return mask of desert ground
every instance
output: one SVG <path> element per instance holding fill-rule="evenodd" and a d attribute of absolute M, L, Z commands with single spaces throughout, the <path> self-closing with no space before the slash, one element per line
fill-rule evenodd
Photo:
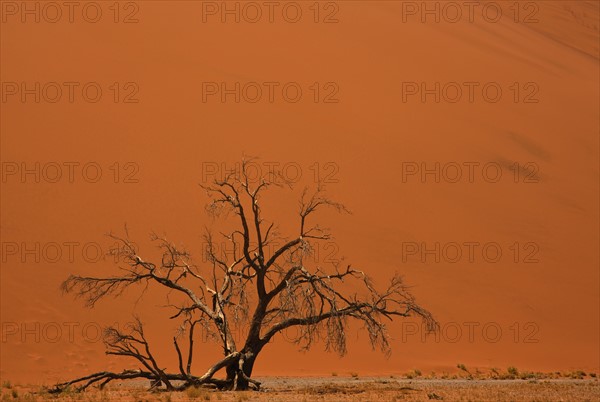
<path fill-rule="evenodd" d="M 397 378 L 393 376 L 383 377 L 371 377 L 333 376 L 331 377 L 268 377 L 258 379 L 264 384 L 261 391 L 224 392 L 203 388 L 191 388 L 183 392 L 150 392 L 140 383 L 134 385 L 114 383 L 103 390 L 94 389 L 79 393 L 70 392 L 57 396 L 32 387 L 5 384 L 2 390 L 2 401 L 129 401 L 133 402 L 158 401 L 164 402 L 175 401 L 299 401 L 427 401 L 432 400 L 467 401 L 597 401 L 600 396 L 600 386 L 597 378 L 588 377 L 584 379 L 532 379 L 526 380 L 462 379 L 417 379 Z"/>

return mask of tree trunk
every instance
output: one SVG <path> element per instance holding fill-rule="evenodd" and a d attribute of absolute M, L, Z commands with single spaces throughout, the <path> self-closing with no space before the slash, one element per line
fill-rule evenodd
<path fill-rule="evenodd" d="M 231 390 L 249 390 L 252 380 L 250 380 L 252 373 L 255 360 L 260 350 L 258 349 L 255 351 L 242 351 L 242 357 L 226 367 L 227 376 L 227 380 L 231 385 Z"/>

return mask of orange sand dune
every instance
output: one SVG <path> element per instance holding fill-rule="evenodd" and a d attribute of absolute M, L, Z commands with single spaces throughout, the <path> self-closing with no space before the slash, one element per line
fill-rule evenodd
<path fill-rule="evenodd" d="M 99 23 L 89 23 L 76 11 L 75 21 L 35 22 L 2 2 L 1 51 L 2 64 L 1 143 L 2 174 L 1 377 L 15 381 L 44 383 L 102 370 L 137 366 L 106 357 L 97 335 L 101 325 L 126 322 L 136 312 L 148 325 L 154 348 L 165 366 L 176 369 L 171 340 L 176 324 L 167 322 L 168 312 L 157 307 L 166 304 L 160 293 L 128 292 L 122 299 L 107 300 L 90 311 L 57 290 L 69 273 L 115 273 L 114 264 L 96 258 L 96 252 L 111 244 L 101 234 L 128 225 L 132 237 L 142 245 L 153 230 L 187 246 L 201 260 L 202 228 L 212 223 L 201 208 L 206 199 L 198 185 L 215 168 L 220 172 L 245 154 L 261 156 L 263 163 L 278 162 L 291 177 L 301 170 L 298 186 L 314 183 L 315 170 L 325 179 L 332 198 L 342 200 L 354 213 L 348 216 L 322 215 L 323 222 L 337 233 L 334 254 L 371 273 L 379 284 L 399 270 L 421 303 L 435 314 L 441 325 L 439 337 L 424 338 L 418 323 L 407 321 L 390 324 L 394 350 L 390 359 L 369 349 L 365 332 L 350 333 L 349 355 L 342 359 L 325 353 L 321 343 L 305 354 L 278 338 L 257 362 L 256 374 L 314 375 L 335 372 L 395 373 L 413 369 L 444 371 L 463 363 L 470 367 L 516 367 L 532 370 L 599 370 L 599 88 L 599 4 L 594 1 L 545 1 L 520 3 L 518 15 L 508 2 L 485 2 L 453 24 L 453 10 L 440 3 L 440 22 L 420 9 L 421 2 L 358 1 L 321 4 L 317 24 L 309 2 L 299 2 L 303 15 L 298 23 L 287 22 L 277 10 L 270 24 L 266 13 L 255 23 L 203 12 L 204 2 L 136 2 L 138 8 L 122 9 L 116 21 L 106 2 Z M 293 197 L 276 191 L 269 216 L 282 218 L 282 227 L 291 227 L 296 205 Z M 220 353 L 208 343 L 194 360 L 199 373 Z M 277 83 L 272 103 L 266 90 L 256 102 L 256 87 L 271 82 Z M 237 81 L 248 92 L 222 97 L 220 83 L 234 89 Z M 290 102 L 298 86 L 304 91 L 298 103 Z M 98 103 L 90 102 L 98 85 L 103 91 Z M 70 103 L 66 82 L 77 82 Z M 56 86 L 63 87 L 63 96 L 54 103 Z M 40 103 L 35 102 L 35 83 L 40 82 Z M 131 13 L 138 22 L 122 23 Z M 22 92 L 23 81 L 34 93 Z"/>

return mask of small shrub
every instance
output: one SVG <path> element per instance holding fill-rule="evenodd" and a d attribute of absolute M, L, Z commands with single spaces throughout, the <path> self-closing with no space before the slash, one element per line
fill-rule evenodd
<path fill-rule="evenodd" d="M 458 368 L 462 371 L 463 371 L 467 374 L 467 378 L 469 379 L 473 379 L 473 377 L 472 375 L 464 364 L 459 363 L 458 365 L 457 363 L 457 368 Z"/>
<path fill-rule="evenodd" d="M 2 384 L 2 388 L 12 389 L 12 385 L 10 381 L 3 381 Z"/>
<path fill-rule="evenodd" d="M 337 372 L 332 372 L 331 374 L 333 377 L 337 377 L 338 376 Z"/>
<path fill-rule="evenodd" d="M 511 366 L 507 368 L 507 371 L 509 378 L 514 379 L 519 376 L 519 372 L 517 368 L 515 367 Z"/>
<path fill-rule="evenodd" d="M 526 371 L 519 374 L 519 378 L 525 380 L 530 379 L 534 379 L 537 377 L 536 374 L 531 372 Z"/>
<path fill-rule="evenodd" d="M 586 375 L 587 374 L 583 371 L 581 370 L 577 370 L 567 374 L 567 378 L 568 377 L 572 379 L 584 379 Z"/>
<path fill-rule="evenodd" d="M 356 378 L 358 378 L 359 374 L 356 372 L 352 372 L 350 373 L 351 377 Z"/>

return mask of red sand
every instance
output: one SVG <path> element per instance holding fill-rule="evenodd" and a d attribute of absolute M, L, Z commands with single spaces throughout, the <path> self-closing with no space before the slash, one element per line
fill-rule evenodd
<path fill-rule="evenodd" d="M 133 365 L 105 357 L 101 342 L 93 342 L 98 326 L 127 320 L 135 310 L 153 331 L 151 340 L 164 365 L 175 368 L 170 338 L 174 324 L 165 323 L 169 312 L 155 308 L 165 300 L 151 291 L 134 308 L 139 292 L 102 303 L 91 312 L 57 290 L 69 273 L 115 273 L 111 262 L 86 263 L 96 244 L 108 245 L 102 233 L 121 230 L 126 221 L 133 238 L 143 244 L 152 229 L 188 246 L 200 261 L 202 227 L 210 223 L 201 206 L 206 200 L 198 186 L 208 162 L 232 164 L 244 154 L 260 156 L 264 162 L 294 163 L 302 167 L 301 184 L 311 184 L 316 161 L 323 176 L 329 174 L 340 182 L 327 185 L 331 195 L 354 211 L 351 216 L 322 215 L 322 222 L 334 230 L 339 255 L 372 274 L 379 282 L 401 270 L 420 302 L 433 312 L 442 325 L 441 340 L 422 341 L 419 329 L 401 321 L 390 325 L 395 351 L 389 360 L 368 348 L 365 333 L 351 333 L 350 353 L 343 359 L 325 353 L 321 343 L 305 354 L 278 338 L 257 362 L 256 375 L 314 375 L 335 372 L 395 373 L 413 369 L 444 371 L 463 363 L 470 367 L 517 367 L 530 370 L 598 370 L 599 362 L 598 140 L 599 124 L 599 5 L 593 1 L 538 1 L 539 10 L 522 8 L 516 24 L 506 1 L 500 21 L 488 23 L 476 9 L 473 22 L 421 22 L 420 15 L 406 15 L 400 2 L 339 2 L 338 23 L 314 23 L 306 2 L 301 22 L 220 23 L 217 15 L 202 23 L 202 2 L 139 2 L 138 23 L 114 23 L 106 2 L 101 22 L 20 23 L 19 16 L 7 15 L 1 27 L 2 82 L 32 83 L 97 82 L 104 91 L 99 103 L 85 102 L 77 89 L 73 104 L 64 98 L 56 103 L 11 95 L 1 104 L 2 218 L 1 320 L 3 327 L 0 376 L 13 381 L 48 382 L 106 368 L 116 370 Z M 212 95 L 202 102 L 203 82 L 227 82 L 232 88 L 235 82 L 297 82 L 303 89 L 303 100 L 289 104 L 277 91 L 273 104 L 264 98 L 255 104 Z M 296 204 L 292 196 L 276 193 L 284 202 L 273 202 L 272 217 L 281 217 L 288 228 Z M 415 82 L 433 88 L 436 82 L 448 91 L 437 104 L 433 96 L 405 95 Z M 217 354 L 208 343 L 197 356 L 195 367 L 200 373 Z M 119 101 L 137 86 L 139 103 L 113 103 L 113 82 L 120 82 Z M 441 184 L 433 176 L 405 175 L 413 167 L 432 167 L 440 163 Z M 320 82 L 319 100 L 338 87 L 337 103 L 313 103 L 312 83 Z M 489 263 L 480 252 L 486 244 L 498 245 L 502 251 L 500 262 Z M 433 255 L 407 255 L 412 246 L 431 248 L 440 243 L 439 264 Z M 91 184 L 92 167 L 84 180 L 81 167 L 93 161 L 102 168 L 102 178 Z M 40 184 L 31 173 L 21 180 L 22 161 L 30 169 L 40 162 Z M 490 93 L 499 86 L 503 95 L 493 104 L 480 92 L 487 83 Z M 51 184 L 54 172 L 48 162 L 62 165 L 63 178 Z M 454 243 L 461 244 L 462 258 L 452 264 Z M 77 162 L 73 183 L 68 183 L 68 162 Z M 457 87 L 463 88 L 463 97 L 456 103 L 448 102 Z M 463 243 L 477 242 L 472 263 Z M 53 243 L 59 243 L 62 256 L 53 264 Z M 457 165 L 462 168 L 463 178 L 451 184 Z M 515 182 L 513 163 L 524 166 Z M 475 87 L 473 103 L 468 100 L 468 85 Z M 521 21 L 533 11 L 538 22 Z M 499 166 L 503 177 L 491 183 Z M 473 181 L 468 178 L 469 162 L 474 169 Z M 40 252 L 26 253 L 38 243 Z M 74 241 L 72 260 L 67 252 Z"/>

